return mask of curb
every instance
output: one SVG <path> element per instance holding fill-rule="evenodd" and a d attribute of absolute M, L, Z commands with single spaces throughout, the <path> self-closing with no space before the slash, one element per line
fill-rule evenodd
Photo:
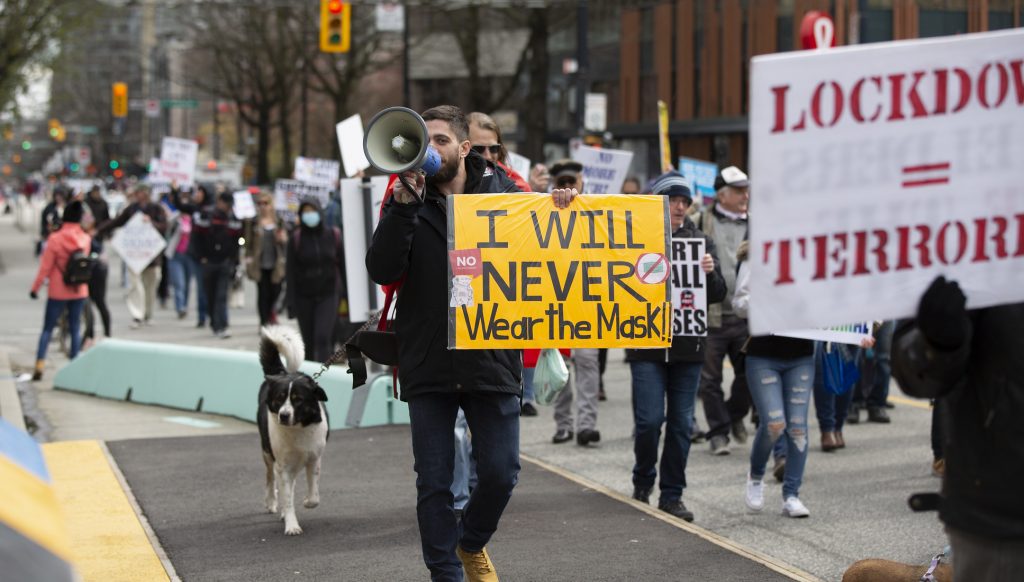
<path fill-rule="evenodd" d="M 8 352 L 0 348 L 0 417 L 18 429 L 27 432 L 21 403 L 10 364 Z"/>

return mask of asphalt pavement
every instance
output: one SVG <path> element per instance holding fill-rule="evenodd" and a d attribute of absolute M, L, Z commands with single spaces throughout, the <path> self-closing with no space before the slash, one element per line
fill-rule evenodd
<path fill-rule="evenodd" d="M 722 576 L 702 568 L 723 545 L 755 559 L 762 556 L 825 580 L 839 580 L 845 568 L 860 558 L 877 557 L 922 564 L 947 543 L 935 513 L 913 514 L 905 503 L 911 493 L 937 490 L 940 482 L 930 474 L 929 413 L 926 403 L 901 398 L 894 382 L 892 423 L 849 425 L 844 432 L 849 448 L 835 453 L 820 452 L 816 420 L 810 424 L 812 448 L 800 496 L 812 512 L 808 520 L 781 517 L 779 485 L 769 483 L 766 511 L 758 515 L 747 514 L 742 499 L 750 446 L 733 444 L 730 456 L 711 457 L 705 443 L 692 446 L 684 500 L 697 516 L 693 526 L 672 524 L 669 547 L 628 541 L 645 539 L 633 526 L 663 528 L 666 522 L 628 504 L 632 452 L 629 372 L 621 350 L 611 350 L 605 380 L 609 401 L 600 403 L 598 421 L 602 442 L 584 449 L 573 443 L 551 445 L 554 424 L 549 407 L 522 422 L 522 452 L 545 467 L 525 461 L 523 477 L 495 542 L 497 564 L 510 579 L 719 580 Z M 262 549 L 287 543 L 270 517 L 260 513 L 261 464 L 251 425 L 231 418 L 100 399 L 51 389 L 49 380 L 65 358 L 52 348 L 46 377 L 39 383 L 18 382 L 24 405 L 39 440 L 99 439 L 107 442 L 183 580 L 217 579 L 216 556 L 239 556 L 268 567 Z M 383 552 L 408 579 L 422 578 L 423 571 L 415 538 L 414 481 L 405 428 L 335 431 L 328 449 L 329 460 L 323 482 L 325 504 L 316 510 L 300 510 L 300 521 L 313 532 L 331 532 L 317 542 L 281 546 L 278 556 L 288 564 L 304 563 L 291 572 L 311 572 L 330 548 L 375 574 L 346 579 L 389 579 L 370 569 Z M 20 233 L 9 215 L 0 217 L 0 348 L 7 350 L 15 375 L 30 371 L 42 316 L 42 302 L 31 302 L 26 294 L 36 269 L 32 248 L 35 225 Z M 108 296 L 116 338 L 255 350 L 258 338 L 253 285 L 247 287 L 246 308 L 231 310 L 233 338 L 223 341 L 194 326 L 194 315 L 179 321 L 172 309 L 157 310 L 153 326 L 130 331 L 115 259 L 112 265 Z M 385 477 L 368 486 L 353 457 L 356 443 L 364 444 L 365 468 Z M 212 577 L 193 576 L 192 559 L 205 559 Z M 550 523 L 544 544 L 530 544 L 539 535 L 528 524 Z M 579 572 L 620 573 L 620 577 L 570 577 Z M 586 521 L 594 511 L 619 517 L 608 521 Z M 547 514 L 560 515 L 565 527 L 556 529 Z M 674 567 L 663 576 L 654 575 L 666 560 Z M 154 466 L 140 472 L 140 459 L 148 458 Z M 692 548 L 693 540 L 718 540 Z M 388 442 L 375 449 L 368 439 Z M 636 554 L 651 562 L 626 559 Z M 768 579 L 759 573 L 744 580 Z M 698 405 L 698 422 L 705 424 Z"/>
<path fill-rule="evenodd" d="M 305 478 L 300 482 L 298 517 L 304 533 L 297 537 L 284 537 L 282 521 L 263 510 L 263 465 L 257 436 L 251 435 L 119 441 L 107 444 L 182 580 L 211 581 L 277 581 L 289 579 L 330 580 L 421 580 L 425 578 L 415 518 L 414 476 L 408 426 L 333 431 L 323 461 L 320 507 L 311 510 L 300 507 Z M 502 579 L 532 581 L 715 580 L 721 582 L 788 580 L 784 575 L 606 495 L 525 461 L 518 485 L 488 550 Z"/>

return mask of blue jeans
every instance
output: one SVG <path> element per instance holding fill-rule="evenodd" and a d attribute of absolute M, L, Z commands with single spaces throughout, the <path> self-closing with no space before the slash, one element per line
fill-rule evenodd
<path fill-rule="evenodd" d="M 787 449 L 787 459 L 782 491 L 784 499 L 793 496 L 798 496 L 808 452 L 807 418 L 814 377 L 814 365 L 813 356 L 785 359 L 760 357 L 747 355 L 746 368 L 750 394 L 761 419 L 752 446 L 750 464 L 750 478 L 757 480 L 763 478 L 775 441 L 785 434 Z"/>
<path fill-rule="evenodd" d="M 168 273 L 173 291 L 175 310 L 179 313 L 186 312 L 188 303 L 190 278 L 189 268 L 190 270 L 188 254 L 182 253 L 175 253 L 173 257 L 168 260 Z"/>
<path fill-rule="evenodd" d="M 175 274 L 173 269 L 170 273 L 172 283 L 175 287 L 175 298 L 176 308 L 178 304 L 178 290 L 181 289 L 183 294 L 180 311 L 187 311 L 189 289 L 194 279 L 196 286 L 197 310 L 197 322 L 205 323 L 208 316 L 207 301 L 205 292 L 201 265 L 195 258 L 186 253 L 176 253 L 168 268 L 175 268 L 175 262 L 179 262 L 181 285 L 175 280 Z"/>
<path fill-rule="evenodd" d="M 855 394 L 854 398 L 860 405 L 869 408 L 881 408 L 885 406 L 888 396 L 891 377 L 891 347 L 895 326 L 895 320 L 886 320 L 875 334 L 876 344 L 872 350 L 861 350 L 858 357 L 862 378 L 854 387 Z M 872 357 L 868 357 L 869 352 Z"/>
<path fill-rule="evenodd" d="M 528 368 L 524 366 L 523 371 L 523 403 L 528 402 L 532 403 L 535 402 L 535 395 L 533 383 L 535 368 Z"/>
<path fill-rule="evenodd" d="M 690 446 L 691 427 L 702 364 L 683 362 L 673 364 L 645 361 L 631 361 L 630 365 L 632 380 L 632 395 L 635 427 L 633 483 L 636 488 L 653 488 L 657 474 L 658 449 L 662 423 L 666 424 L 665 443 L 660 465 L 660 504 L 680 499 L 686 486 L 685 472 Z"/>
<path fill-rule="evenodd" d="M 45 360 L 53 330 L 56 326 L 62 313 L 67 309 L 68 324 L 71 336 L 69 357 L 73 359 L 77 356 L 81 345 L 80 327 L 83 309 L 86 299 L 65 300 L 47 299 L 45 311 L 43 328 L 39 340 L 37 351 L 37 360 Z"/>
<path fill-rule="evenodd" d="M 454 509 L 463 510 L 469 498 L 471 491 L 477 484 L 476 464 L 470 440 L 469 430 L 464 411 L 460 407 L 457 418 L 454 431 L 455 445 L 455 459 L 453 481 L 451 489 L 454 499 Z"/>
<path fill-rule="evenodd" d="M 417 491 L 417 514 L 424 560 L 434 581 L 462 581 L 462 565 L 455 552 L 457 545 L 470 553 L 482 550 L 495 531 L 517 481 L 520 468 L 519 457 L 519 395 L 498 393 L 447 393 L 437 392 L 417 395 L 408 400 Z M 461 406 L 472 434 L 472 445 L 477 461 L 478 483 L 471 493 L 460 523 L 455 518 L 452 490 L 455 451 L 454 430 L 457 414 Z"/>
<path fill-rule="evenodd" d="M 816 342 L 814 360 L 814 397 L 816 413 L 819 423 L 819 427 L 822 433 L 829 432 L 841 432 L 844 426 L 853 397 L 855 387 L 851 387 L 848 391 L 840 395 L 836 395 L 825 387 L 823 368 L 823 364 L 825 353 L 825 342 Z"/>

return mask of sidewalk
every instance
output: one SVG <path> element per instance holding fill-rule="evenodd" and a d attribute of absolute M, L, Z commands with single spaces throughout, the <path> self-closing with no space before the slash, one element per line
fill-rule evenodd
<path fill-rule="evenodd" d="M 768 484 L 766 510 L 760 515 L 747 515 L 742 499 L 750 445 L 733 445 L 731 456 L 711 457 L 705 443 L 692 446 L 685 503 L 696 513 L 695 526 L 675 523 L 672 529 L 752 550 L 827 580 L 839 580 L 845 568 L 860 558 L 878 557 L 923 564 L 947 543 L 936 514 L 912 514 L 905 500 L 913 492 L 937 490 L 939 481 L 930 476 L 929 411 L 919 402 L 899 400 L 891 425 L 855 425 L 844 430 L 849 449 L 826 455 L 818 449 L 816 422 L 810 427 L 812 448 L 801 496 L 813 514 L 807 521 L 781 517 L 776 506 L 781 503 L 778 485 Z M 213 454 L 241 437 L 207 435 L 255 432 L 252 425 L 223 417 L 117 402 L 51 390 L 45 380 L 34 387 L 38 402 L 25 409 L 51 425 L 46 440 L 93 439 L 106 440 L 152 520 L 150 504 L 170 502 L 143 491 L 124 460 L 129 450 L 164 450 L 171 448 Z M 601 444 L 584 449 L 572 443 L 554 445 L 549 441 L 554 431 L 551 408 L 541 408 L 541 416 L 522 420 L 523 484 L 513 497 L 513 505 L 529 512 L 552 507 L 545 499 L 546 490 L 535 491 L 526 485 L 525 474 L 561 475 L 578 493 L 597 487 L 621 501 L 631 493 L 632 444 L 629 372 L 620 350 L 611 350 L 605 381 L 609 400 L 600 404 L 598 426 L 602 433 Z M 0 218 L 0 259 L 7 268 L 0 291 L 0 314 L 5 328 L 2 343 L 18 373 L 30 368 L 42 318 L 42 304 L 29 301 L 26 293 L 35 269 L 30 239 Z M 108 300 L 114 314 L 114 335 L 119 338 L 254 350 L 258 339 L 252 285 L 248 286 L 247 308 L 231 311 L 233 339 L 215 340 L 208 330 L 195 330 L 192 317 L 178 322 L 173 310 L 157 311 L 153 327 L 127 330 L 128 316 L 117 285 L 119 270 L 112 265 Z M 382 464 L 397 462 L 408 470 L 394 482 L 396 499 L 414 496 L 411 460 L 364 453 Z M 536 564 L 559 552 L 550 544 L 520 557 Z M 259 496 L 245 499 L 239 513 L 258 519 Z M 355 435 L 370 435 L 367 430 L 335 432 L 328 449 Z M 191 474 L 166 474 L 162 491 L 175 488 L 174 478 L 186 481 L 200 478 Z M 567 495 L 557 508 L 569 508 L 565 515 L 589 510 L 589 505 L 574 506 L 575 498 Z M 393 543 L 371 522 L 358 522 L 366 535 L 378 531 L 377 543 Z M 129 441 L 123 439 L 159 439 L 179 436 L 203 436 L 193 441 Z M 243 446 L 238 449 L 247 472 L 257 457 Z M 185 467 L 220 469 L 196 455 Z M 51 350 L 47 380 L 64 360 Z M 415 528 L 414 514 L 409 513 L 392 527 Z M 499 533 L 512 528 L 519 517 L 510 512 Z M 614 534 L 617 524 L 601 525 L 594 535 Z M 248 480 L 225 476 L 229 484 L 250 487 Z M 181 424 L 174 416 L 210 422 Z M 347 464 L 344 459 L 331 462 L 338 471 Z M 416 559 L 419 549 L 402 545 Z M 159 523 L 152 525 L 165 543 Z M 566 531 L 552 539 L 569 537 Z M 179 560 L 168 547 L 172 561 Z"/>

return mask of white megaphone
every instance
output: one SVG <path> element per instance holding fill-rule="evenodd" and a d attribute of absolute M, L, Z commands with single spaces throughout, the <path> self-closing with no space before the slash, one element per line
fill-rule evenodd
<path fill-rule="evenodd" d="M 433 176 L 440 170 L 442 164 L 440 155 L 430 143 L 430 137 L 424 120 L 417 112 L 405 107 L 391 107 L 376 114 L 368 124 L 363 143 L 364 152 L 369 163 L 377 170 L 387 174 L 399 174 L 411 170 L 421 170 L 425 175 Z"/>

